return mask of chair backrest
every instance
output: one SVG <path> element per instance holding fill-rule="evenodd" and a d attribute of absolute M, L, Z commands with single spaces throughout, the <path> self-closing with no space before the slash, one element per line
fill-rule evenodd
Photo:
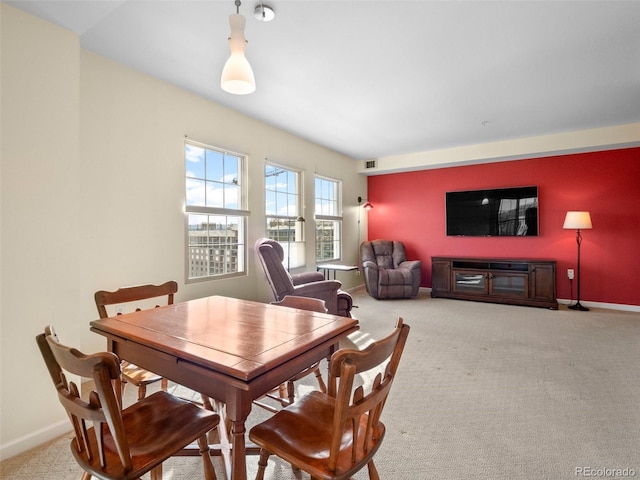
<path fill-rule="evenodd" d="M 403 243 L 399 241 L 383 240 L 364 241 L 361 245 L 361 257 L 363 262 L 370 261 L 376 264 L 379 268 L 388 269 L 393 269 L 398 268 L 399 264 L 407 260 L 406 251 Z"/>
<path fill-rule="evenodd" d="M 75 437 L 72 443 L 74 456 L 79 463 L 89 465 L 92 460 L 99 459 L 101 467 L 106 468 L 107 461 L 112 461 L 114 456 L 106 454 L 102 436 L 103 428 L 108 427 L 115 444 L 109 447 L 118 452 L 118 458 L 124 471 L 132 469 L 132 462 L 121 413 L 122 404 L 121 399 L 120 361 L 115 354 L 108 352 L 85 355 L 77 350 L 66 346 L 59 342 L 52 327 L 46 327 L 44 333 L 37 336 L 36 340 L 58 394 L 59 400 L 67 412 L 74 430 Z M 68 374 L 90 379 L 94 381 L 96 390 L 91 392 L 86 399 L 82 398 L 78 386 L 67 378 Z"/>
<path fill-rule="evenodd" d="M 171 305 L 174 301 L 174 295 L 178 289 L 178 284 L 174 281 L 169 281 L 159 285 L 141 285 L 124 287 L 112 292 L 103 290 L 95 292 L 94 297 L 100 318 L 106 318 L 110 316 L 107 311 L 106 306 L 123 304 L 167 296 L 166 304 Z M 141 308 L 136 308 L 137 312 Z"/>
<path fill-rule="evenodd" d="M 254 248 L 264 270 L 276 300 L 280 300 L 286 295 L 294 292 L 294 286 L 291 276 L 282 263 L 284 259 L 284 252 L 282 247 L 277 241 L 267 238 L 262 238 L 255 241 Z"/>
<path fill-rule="evenodd" d="M 347 431 L 351 431 L 353 436 L 351 444 L 353 460 L 358 456 L 355 449 L 376 450 L 384 434 L 385 427 L 379 420 L 397 370 L 410 328 L 399 318 L 392 333 L 386 337 L 371 344 L 365 350 L 349 349 L 340 349 L 331 356 L 329 373 L 328 395 L 336 398 L 333 425 L 332 443 L 329 454 L 329 469 L 335 470 L 341 445 L 344 441 L 343 435 Z M 364 386 L 360 385 L 354 388 L 356 374 L 379 370 L 366 392 Z"/>
<path fill-rule="evenodd" d="M 322 313 L 327 313 L 328 311 L 324 300 L 310 297 L 304 297 L 291 295 L 287 295 L 280 301 L 271 302 L 271 304 L 311 311 Z"/>

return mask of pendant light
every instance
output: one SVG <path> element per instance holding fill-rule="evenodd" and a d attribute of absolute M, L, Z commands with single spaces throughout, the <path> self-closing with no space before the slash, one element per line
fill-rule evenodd
<path fill-rule="evenodd" d="M 243 95 L 252 93 L 256 90 L 255 78 L 251 67 L 244 54 L 247 42 L 244 36 L 244 30 L 246 23 L 245 17 L 239 14 L 240 0 L 235 0 L 235 4 L 237 8 L 237 13 L 230 15 L 229 20 L 231 30 L 231 34 L 229 38 L 229 45 L 231 54 L 223 69 L 221 79 L 221 88 L 227 92 L 238 95 Z"/>

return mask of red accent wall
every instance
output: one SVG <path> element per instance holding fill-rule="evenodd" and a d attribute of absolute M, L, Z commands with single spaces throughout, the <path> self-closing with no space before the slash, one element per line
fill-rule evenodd
<path fill-rule="evenodd" d="M 567 268 L 576 268 L 577 250 L 575 231 L 563 230 L 564 218 L 567 210 L 585 210 L 591 213 L 593 229 L 582 231 L 581 262 L 581 300 L 628 305 L 640 305 L 640 148 L 626 149 L 436 169 L 368 177 L 368 199 L 375 207 L 368 212 L 368 239 L 386 238 L 404 241 L 410 258 L 422 260 L 422 286 L 431 287 L 431 255 L 549 258 L 557 260 L 557 294 L 560 299 L 572 299 L 571 285 L 567 277 Z M 539 237 L 447 237 L 445 231 L 445 191 L 511 187 L 537 185 L 539 194 Z M 575 299 L 576 280 L 573 280 L 573 295 Z"/>

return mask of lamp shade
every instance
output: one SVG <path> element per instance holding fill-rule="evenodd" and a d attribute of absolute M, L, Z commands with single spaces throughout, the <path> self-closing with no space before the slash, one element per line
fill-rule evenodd
<path fill-rule="evenodd" d="M 592 229 L 592 223 L 590 213 L 585 211 L 567 211 L 565 219 L 563 229 L 571 229 L 575 230 Z"/>
<path fill-rule="evenodd" d="M 221 78 L 221 85 L 222 89 L 230 93 L 240 95 L 249 94 L 254 92 L 256 88 L 255 79 L 251 66 L 245 57 L 246 40 L 244 36 L 244 30 L 246 22 L 244 17 L 239 14 L 233 14 L 229 16 L 229 21 L 231 28 L 231 34 L 229 39 L 229 43 L 231 54 L 224 67 Z"/>

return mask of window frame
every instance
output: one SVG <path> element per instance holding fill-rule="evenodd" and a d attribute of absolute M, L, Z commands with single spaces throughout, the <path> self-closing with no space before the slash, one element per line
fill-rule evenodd
<path fill-rule="evenodd" d="M 185 224 L 185 282 L 189 284 L 236 277 L 248 275 L 248 218 L 251 212 L 247 209 L 248 197 L 248 180 L 247 171 L 248 155 L 198 142 L 185 138 L 184 145 L 184 163 L 185 195 L 184 202 Z M 188 150 L 189 146 L 207 150 L 223 156 L 236 157 L 238 161 L 237 169 L 236 182 L 230 182 L 240 187 L 237 193 L 237 208 L 226 208 L 222 206 L 212 206 L 189 204 L 188 196 L 189 180 L 208 181 L 206 171 L 204 178 L 188 175 Z M 205 215 L 225 220 L 218 225 L 228 223 L 229 218 L 237 218 L 237 239 L 235 243 L 237 247 L 236 270 L 231 272 L 218 273 L 214 274 L 208 273 L 202 276 L 191 276 L 194 251 L 191 249 L 198 245 L 191 245 L 191 225 L 189 220 L 192 215 Z M 226 241 L 220 243 L 221 250 L 228 250 L 223 247 L 231 245 Z M 221 184 L 224 192 L 224 187 L 229 182 L 217 181 L 212 183 Z M 210 262 L 201 268 L 210 268 Z M 207 225 L 217 224 L 208 220 Z M 211 247 L 212 243 L 206 243 L 205 246 Z M 224 198 L 227 193 L 222 193 Z M 223 259 L 223 263 L 227 261 Z"/>
<path fill-rule="evenodd" d="M 303 212 L 304 184 L 304 174 L 302 170 L 267 160 L 264 165 L 265 208 L 264 212 L 266 237 L 277 241 L 282 245 L 285 257 L 284 266 L 289 271 L 294 268 L 301 268 L 306 265 L 305 246 L 305 233 Z M 291 183 L 287 177 L 285 190 L 270 187 L 268 178 L 278 176 L 269 173 L 268 168 L 280 169 L 289 176 L 293 175 L 294 189 L 289 188 Z M 287 239 L 273 233 L 272 221 L 277 222 L 279 229 L 283 224 L 288 224 L 287 233 Z M 278 199 L 286 200 L 285 205 L 288 211 L 286 215 L 277 212 L 279 208 Z M 274 209 L 275 213 L 271 213 L 270 204 L 275 202 Z M 289 236 L 293 230 L 293 239 Z M 294 202 L 289 201 L 293 195 Z M 289 211 L 292 205 L 294 211 Z M 268 197 L 273 196 L 273 201 Z"/>
<path fill-rule="evenodd" d="M 314 214 L 315 226 L 314 230 L 315 246 L 315 259 L 317 264 L 321 264 L 340 261 L 342 257 L 344 223 L 342 199 L 343 199 L 343 184 L 342 180 L 322 175 L 314 174 Z M 320 252 L 323 251 L 322 245 L 326 243 L 319 236 L 319 225 L 323 222 L 333 222 L 337 225 L 338 233 L 338 239 L 332 241 L 334 254 L 333 258 L 321 258 Z M 335 198 L 332 202 L 334 203 L 335 214 L 318 213 L 318 202 L 323 203 L 323 201 L 332 200 L 329 198 L 324 198 L 318 195 L 317 180 L 324 182 L 329 182 L 334 184 L 334 192 Z"/>

